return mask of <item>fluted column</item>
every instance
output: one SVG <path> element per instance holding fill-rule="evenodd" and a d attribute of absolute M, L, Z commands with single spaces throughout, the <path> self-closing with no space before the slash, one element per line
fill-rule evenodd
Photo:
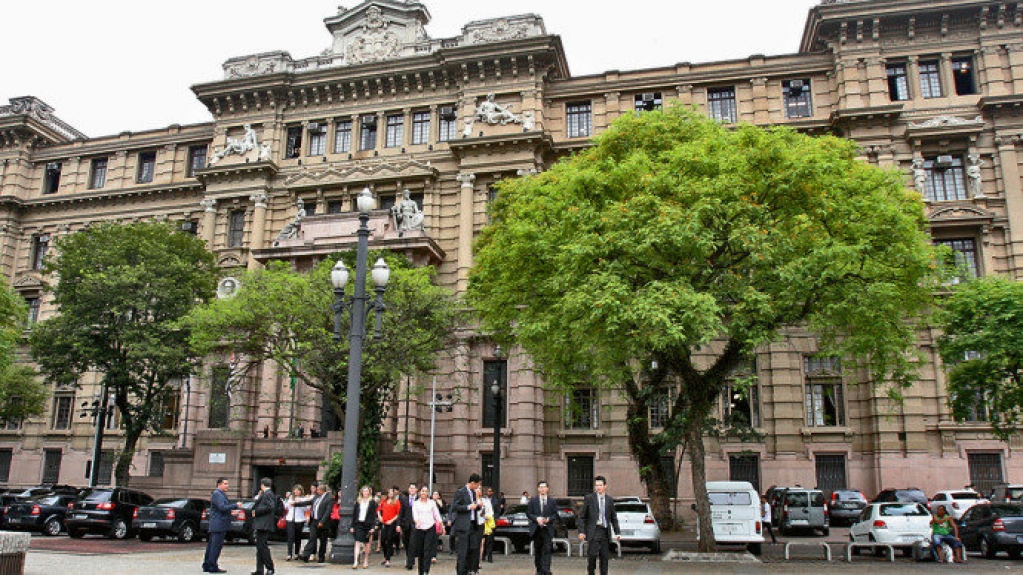
<path fill-rule="evenodd" d="M 216 207 L 217 199 L 206 197 L 200 203 L 204 210 L 202 221 L 201 237 L 207 244 L 211 250 L 214 246 L 215 229 L 217 214 Z"/>
<path fill-rule="evenodd" d="M 473 264 L 472 251 L 472 246 L 474 231 L 474 184 L 476 177 L 474 173 L 463 173 L 456 176 L 460 184 L 459 226 L 457 292 L 463 292 L 467 289 L 469 271 Z"/>
<path fill-rule="evenodd" d="M 261 191 L 249 197 L 254 203 L 253 218 L 253 222 L 247 268 L 251 270 L 256 269 L 260 266 L 251 251 L 263 248 L 264 244 L 267 204 L 268 197 L 266 193 Z"/>
<path fill-rule="evenodd" d="M 1007 266 L 1017 278 L 1023 277 L 1023 272 L 1019 269 L 1023 261 L 1023 189 L 1021 185 L 1018 154 L 1015 148 L 1020 141 L 1019 135 L 1012 134 L 995 137 L 999 158 L 999 165 L 1001 169 L 1006 210 L 1009 220 L 1008 230 L 1010 243 Z"/>

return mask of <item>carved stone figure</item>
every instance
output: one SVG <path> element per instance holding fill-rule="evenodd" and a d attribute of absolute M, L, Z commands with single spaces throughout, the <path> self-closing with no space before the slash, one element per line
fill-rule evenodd
<path fill-rule="evenodd" d="M 300 197 L 297 202 L 298 211 L 294 220 L 283 227 L 278 236 L 273 242 L 273 246 L 277 247 L 282 240 L 293 239 L 297 237 L 301 228 L 301 222 L 306 216 L 306 212 L 304 208 L 304 202 Z"/>
<path fill-rule="evenodd" d="M 387 29 L 391 23 L 384 19 L 382 11 L 375 6 L 367 10 L 367 18 L 362 27 L 362 31 L 352 37 L 347 49 L 346 59 L 349 64 L 355 64 L 378 61 L 393 58 L 400 54 L 401 46 L 401 41 L 396 33 Z"/>
<path fill-rule="evenodd" d="M 272 153 L 271 146 L 269 142 L 264 142 L 260 145 L 259 160 L 262 161 L 268 161 L 272 159 Z"/>
<path fill-rule="evenodd" d="M 392 214 L 395 221 L 396 227 L 399 231 L 399 237 L 403 236 L 404 232 L 409 231 L 422 231 L 424 228 L 424 215 L 416 201 L 411 199 L 409 190 L 403 191 L 403 199 L 391 208 Z"/>
<path fill-rule="evenodd" d="M 924 160 L 920 158 L 913 159 L 912 165 L 915 189 L 926 199 L 927 195 L 926 185 L 928 177 L 928 173 L 926 169 L 924 169 Z"/>
<path fill-rule="evenodd" d="M 535 117 L 533 111 L 524 111 L 521 115 L 521 121 L 524 131 L 532 131 L 535 127 Z"/>
<path fill-rule="evenodd" d="M 983 199 L 987 197 L 983 194 L 982 187 L 981 168 L 985 163 L 981 159 L 979 154 L 971 154 L 967 157 L 970 163 L 966 170 L 969 182 L 971 194 L 974 198 Z"/>
<path fill-rule="evenodd" d="M 495 97 L 492 93 L 487 95 L 486 100 L 477 107 L 476 116 L 479 121 L 492 125 L 506 125 L 510 123 L 521 123 L 521 119 L 504 106 L 495 102 Z"/>
<path fill-rule="evenodd" d="M 468 116 L 463 119 L 464 124 L 463 131 L 462 130 L 463 137 L 471 137 L 476 118 L 476 116 Z"/>
<path fill-rule="evenodd" d="M 237 154 L 243 156 L 258 147 L 258 138 L 256 133 L 249 123 L 244 125 L 245 132 L 242 139 L 227 138 L 226 146 L 221 150 L 213 155 L 210 164 L 215 164 L 228 155 Z"/>

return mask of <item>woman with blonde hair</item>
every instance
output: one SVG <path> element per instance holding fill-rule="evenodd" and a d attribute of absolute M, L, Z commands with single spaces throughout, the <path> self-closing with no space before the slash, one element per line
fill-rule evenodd
<path fill-rule="evenodd" d="M 377 515 L 376 504 L 372 490 L 369 486 L 362 486 L 353 511 L 351 532 L 354 534 L 355 546 L 353 569 L 358 569 L 360 552 L 363 556 L 362 568 L 369 568 L 369 556 L 371 551 L 370 538 L 376 527 Z"/>

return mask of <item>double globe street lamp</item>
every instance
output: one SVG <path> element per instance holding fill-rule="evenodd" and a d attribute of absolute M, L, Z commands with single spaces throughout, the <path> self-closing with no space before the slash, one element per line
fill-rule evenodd
<path fill-rule="evenodd" d="M 335 301 L 332 307 L 334 314 L 334 341 L 340 341 L 344 311 L 349 308 L 351 316 L 350 345 L 344 429 L 340 513 L 337 537 L 331 551 L 331 562 L 349 564 L 354 562 L 354 536 L 350 531 L 357 492 L 357 466 L 363 343 L 366 335 L 367 303 L 369 299 L 366 288 L 370 212 L 376 209 L 376 202 L 368 186 L 357 196 L 356 201 L 360 224 L 358 232 L 354 293 L 347 304 L 344 291 L 349 279 L 349 270 L 340 259 L 331 271 L 331 281 L 334 287 Z M 374 265 L 371 273 L 377 296 L 371 309 L 376 311 L 375 338 L 380 336 L 382 315 L 385 310 L 383 295 L 389 281 L 390 269 L 381 257 Z"/>

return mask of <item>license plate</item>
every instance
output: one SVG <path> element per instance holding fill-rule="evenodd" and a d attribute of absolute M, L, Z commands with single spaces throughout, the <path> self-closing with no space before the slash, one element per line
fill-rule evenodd
<path fill-rule="evenodd" d="M 20 523 L 22 520 L 22 518 L 16 517 L 14 518 L 10 518 L 9 522 L 10 521 L 12 523 Z"/>
<path fill-rule="evenodd" d="M 744 532 L 743 526 L 739 524 L 719 524 L 719 530 L 724 534 L 736 534 Z"/>
<path fill-rule="evenodd" d="M 75 514 L 74 517 L 76 519 L 87 519 L 89 515 L 85 514 Z"/>
<path fill-rule="evenodd" d="M 142 526 L 144 528 L 156 528 L 156 524 L 154 523 L 143 523 Z"/>
<path fill-rule="evenodd" d="M 514 526 L 528 526 L 528 520 L 514 520 L 513 523 Z"/>
<path fill-rule="evenodd" d="M 809 523 L 809 521 L 804 519 L 795 519 L 790 521 L 790 525 L 797 526 L 807 526 Z"/>
<path fill-rule="evenodd" d="M 629 530 L 623 529 L 620 534 L 623 536 L 630 537 L 635 535 L 635 531 L 633 530 Z"/>

